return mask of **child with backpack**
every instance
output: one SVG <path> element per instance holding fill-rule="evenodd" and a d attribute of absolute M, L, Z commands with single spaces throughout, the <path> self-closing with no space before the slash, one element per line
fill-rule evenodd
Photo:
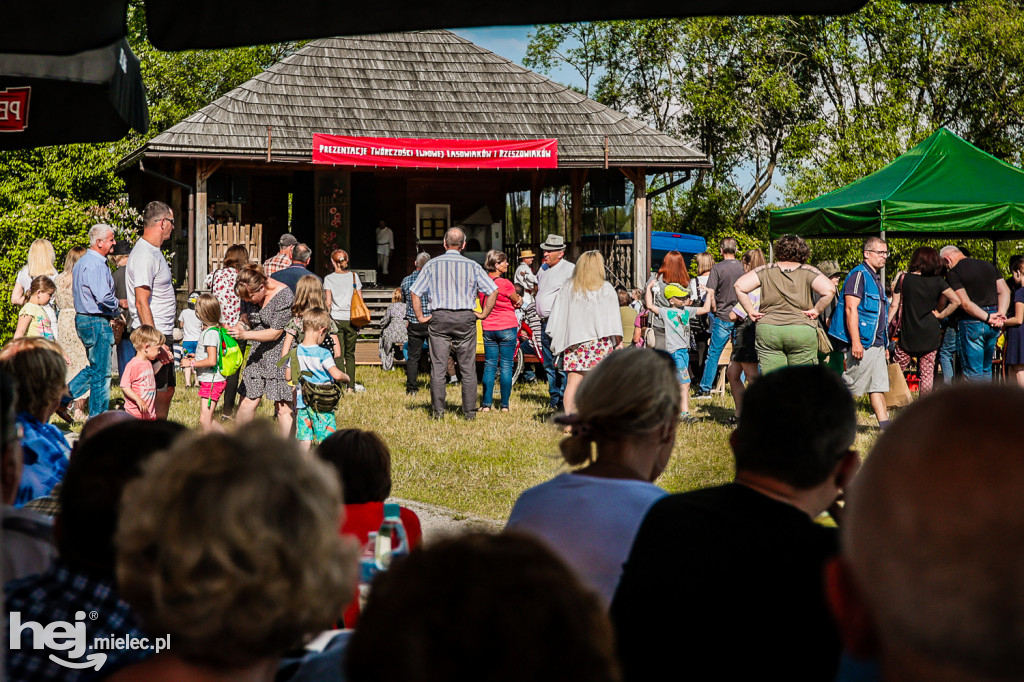
<path fill-rule="evenodd" d="M 203 293 L 195 300 L 195 314 L 201 325 L 201 330 L 195 350 L 193 365 L 199 387 L 200 409 L 199 425 L 204 434 L 215 430 L 213 419 L 215 408 L 226 386 L 226 378 L 220 371 L 218 360 L 220 354 L 221 334 L 220 324 L 221 308 L 218 299 L 212 295 Z"/>
<path fill-rule="evenodd" d="M 331 319 L 327 311 L 320 307 L 307 310 L 302 314 L 303 341 L 294 350 L 299 377 L 292 377 L 292 362 L 285 362 L 285 377 L 290 383 L 293 379 L 298 383 L 297 400 L 296 439 L 307 447 L 321 442 L 336 430 L 335 411 L 341 396 L 341 389 L 337 382 L 348 383 L 349 376 L 337 368 L 333 355 L 320 345 L 330 329 Z"/>

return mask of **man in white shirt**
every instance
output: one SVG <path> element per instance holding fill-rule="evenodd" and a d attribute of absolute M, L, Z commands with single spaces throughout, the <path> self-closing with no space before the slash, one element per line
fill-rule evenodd
<path fill-rule="evenodd" d="M 153 326 L 168 339 L 172 338 L 176 315 L 176 297 L 170 268 L 159 247 L 169 238 L 174 228 L 173 212 L 167 204 L 154 200 L 146 206 L 143 213 L 143 234 L 132 249 L 126 268 L 126 286 L 134 330 L 143 324 Z M 166 419 L 175 388 L 174 362 L 167 362 L 156 375 L 157 394 L 155 407 L 157 419 Z M 169 348 L 165 347 L 168 360 L 171 356 Z"/>
<path fill-rule="evenodd" d="M 564 259 L 565 253 L 565 241 L 561 235 L 552 234 L 539 246 L 544 253 L 544 262 L 537 275 L 536 309 L 542 325 L 541 344 L 542 357 L 549 388 L 549 407 L 555 410 L 563 409 L 562 403 L 566 380 L 566 373 L 555 368 L 551 345 L 551 338 L 547 332 L 547 323 L 556 296 L 574 272 L 574 264 Z"/>
<path fill-rule="evenodd" d="M 521 285 L 526 293 L 532 295 L 536 292 L 537 282 L 537 277 L 533 272 L 532 267 L 535 257 L 534 252 L 530 249 L 525 249 L 520 254 L 521 263 L 514 273 L 513 283 Z"/>
<path fill-rule="evenodd" d="M 382 219 L 376 229 L 376 241 L 378 266 L 384 275 L 388 275 L 388 269 L 390 254 L 394 249 L 394 236 L 392 231 Z"/>

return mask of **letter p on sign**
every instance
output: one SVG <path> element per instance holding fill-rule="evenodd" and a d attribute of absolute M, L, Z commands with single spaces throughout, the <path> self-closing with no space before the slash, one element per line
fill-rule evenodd
<path fill-rule="evenodd" d="M 28 120 L 28 110 L 31 87 L 13 87 L 0 91 L 0 132 L 22 132 L 27 128 Z"/>

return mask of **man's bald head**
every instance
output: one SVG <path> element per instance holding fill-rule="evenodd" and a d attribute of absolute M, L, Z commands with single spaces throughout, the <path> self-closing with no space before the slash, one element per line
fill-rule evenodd
<path fill-rule="evenodd" d="M 466 236 L 463 230 L 457 227 L 453 227 L 446 231 L 444 239 L 444 245 L 450 249 L 461 249 L 466 241 Z"/>
<path fill-rule="evenodd" d="M 843 533 L 844 559 L 865 608 L 877 628 L 885 661 L 901 659 L 901 668 L 924 665 L 969 676 L 1019 678 L 1024 672 L 1024 450 L 1014 425 L 1024 412 L 1024 392 L 1017 388 L 965 386 L 937 392 L 912 405 L 881 437 L 850 490 Z"/>

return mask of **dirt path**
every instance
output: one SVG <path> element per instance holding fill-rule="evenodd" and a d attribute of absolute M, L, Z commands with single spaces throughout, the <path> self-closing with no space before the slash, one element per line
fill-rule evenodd
<path fill-rule="evenodd" d="M 494 520 L 468 516 L 450 509 L 413 501 L 398 499 L 388 500 L 397 502 L 415 512 L 420 520 L 425 543 L 431 543 L 446 537 L 470 531 L 480 531 L 498 533 L 504 526 L 504 522 Z"/>

